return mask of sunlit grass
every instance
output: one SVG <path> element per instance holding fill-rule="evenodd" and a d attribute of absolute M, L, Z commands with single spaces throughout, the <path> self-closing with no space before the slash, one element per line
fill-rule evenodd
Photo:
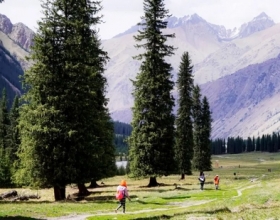
<path fill-rule="evenodd" d="M 87 219 L 185 219 L 192 218 L 194 219 L 199 217 L 209 219 L 277 219 L 280 214 L 280 195 L 279 191 L 280 173 L 280 153 L 271 154 L 267 153 L 245 153 L 247 154 L 233 155 L 213 156 L 213 171 L 205 171 L 206 179 L 205 190 L 201 191 L 198 180 L 198 172 L 194 172 L 193 175 L 187 176 L 185 180 L 179 180 L 180 175 L 156 178 L 162 186 L 151 188 L 146 187 L 148 183 L 148 179 L 137 180 L 131 179 L 126 176 L 120 176 L 101 180 L 105 183 L 102 187 L 94 189 L 90 189 L 91 195 L 79 201 L 71 201 L 55 202 L 53 198 L 53 189 L 16 189 L 20 195 L 29 194 L 38 194 L 41 198 L 37 200 L 22 202 L 12 202 L 0 201 L 0 220 L 2 216 L 32 217 L 31 219 L 36 219 L 49 217 L 85 214 L 93 215 Z M 125 215 L 121 214 L 115 214 L 114 211 L 118 204 L 115 198 L 115 191 L 117 186 L 123 178 L 127 179 L 129 192 L 132 198 L 131 202 L 127 201 L 127 212 Z M 213 179 L 216 174 L 220 175 L 220 190 L 215 190 L 213 183 Z M 78 191 L 75 186 L 68 186 L 66 194 L 72 194 Z M 10 189 L 0 189 L 0 193 L 8 191 Z"/>

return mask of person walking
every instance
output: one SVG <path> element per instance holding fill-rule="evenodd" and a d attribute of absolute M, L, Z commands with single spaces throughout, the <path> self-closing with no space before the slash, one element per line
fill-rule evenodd
<path fill-rule="evenodd" d="M 123 210 L 123 213 L 125 213 L 126 198 L 128 198 L 130 202 L 131 200 L 128 193 L 127 184 L 125 180 L 122 180 L 120 184 L 117 188 L 117 192 L 116 197 L 119 201 L 119 206 L 116 208 L 115 212 L 117 213 L 117 212 L 122 206 Z"/>
<path fill-rule="evenodd" d="M 198 179 L 200 182 L 200 187 L 201 185 L 200 189 L 203 190 L 204 185 L 205 181 L 205 176 L 203 172 L 204 171 L 201 171 Z"/>
<path fill-rule="evenodd" d="M 215 189 L 218 190 L 219 186 L 219 182 L 220 180 L 218 175 L 216 175 L 214 179 L 214 181 Z"/>

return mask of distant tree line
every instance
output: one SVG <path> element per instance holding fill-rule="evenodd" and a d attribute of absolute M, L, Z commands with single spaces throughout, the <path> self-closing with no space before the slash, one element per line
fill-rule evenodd
<path fill-rule="evenodd" d="M 121 152 L 123 155 L 123 153 L 127 155 L 128 153 L 128 147 L 127 138 L 131 135 L 132 129 L 131 125 L 129 124 L 117 121 L 114 121 L 114 144 L 116 149 L 116 153 L 118 156 Z"/>
<path fill-rule="evenodd" d="M 280 150 L 280 134 L 275 132 L 272 134 L 268 134 L 256 137 L 249 137 L 246 139 L 244 139 L 240 137 L 229 137 L 226 139 L 216 139 L 211 141 L 211 152 L 213 155 L 226 154 L 235 154 L 249 152 L 268 152 L 272 153 L 277 152 Z"/>
<path fill-rule="evenodd" d="M 131 125 L 123 122 L 115 121 L 114 122 L 114 133 L 117 134 L 121 135 L 130 136 L 132 131 L 132 129 Z"/>

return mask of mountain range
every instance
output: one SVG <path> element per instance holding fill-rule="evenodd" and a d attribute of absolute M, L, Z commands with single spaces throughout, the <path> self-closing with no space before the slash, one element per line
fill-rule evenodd
<path fill-rule="evenodd" d="M 181 18 L 173 17 L 168 18 L 168 27 L 164 32 L 169 33 L 175 33 L 176 38 L 169 40 L 168 43 L 174 45 L 177 49 L 173 57 L 168 57 L 167 61 L 173 65 L 173 81 L 177 81 L 177 74 L 183 52 L 189 52 L 194 67 L 193 72 L 195 83 L 200 85 L 202 89 L 202 94 L 207 96 L 209 100 L 213 119 L 213 125 L 212 138 L 220 137 L 237 136 L 245 137 L 270 133 L 280 131 L 280 126 L 278 100 L 280 85 L 277 78 L 280 73 L 280 24 L 275 24 L 273 20 L 263 12 L 250 21 L 242 25 L 238 28 L 228 29 L 220 25 L 211 24 L 196 14 L 185 16 Z M 135 79 L 139 70 L 140 62 L 131 58 L 141 52 L 134 47 L 135 43 L 133 36 L 137 34 L 139 26 L 134 26 L 111 39 L 102 41 L 103 49 L 108 52 L 110 60 L 106 68 L 105 75 L 108 81 L 107 94 L 109 101 L 108 105 L 112 118 L 119 121 L 129 123 L 131 119 L 131 108 L 133 104 L 133 98 L 131 94 L 133 90 L 131 79 Z M 10 57 L 11 66 L 15 68 L 27 69 L 30 64 L 24 58 L 29 53 L 34 33 L 23 24 L 13 24 L 5 15 L 0 15 L 0 45 L 6 57 Z M 173 92 L 175 99 L 177 96 L 177 89 L 175 85 Z M 1 71 L 3 63 L 8 63 L 0 58 Z M 21 88 L 16 86 L 17 90 L 21 92 Z M 10 70 L 6 75 L 14 72 Z M 173 111 L 176 113 L 177 105 Z M 21 71 L 15 74 L 22 74 Z"/>

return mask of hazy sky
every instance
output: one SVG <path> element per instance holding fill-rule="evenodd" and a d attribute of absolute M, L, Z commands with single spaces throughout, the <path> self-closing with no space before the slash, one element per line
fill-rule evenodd
<path fill-rule="evenodd" d="M 218 25 L 223 25 L 227 28 L 239 27 L 242 24 L 251 20 L 262 12 L 264 12 L 273 19 L 275 23 L 280 23 L 280 14 L 279 12 L 280 0 L 165 0 L 166 7 L 172 15 L 179 17 L 196 13 L 209 22 Z M 101 0 L 103 8 L 102 13 L 105 17 L 103 19 L 105 23 L 100 25 L 100 35 L 102 39 L 106 39 L 111 38 L 116 35 L 123 32 L 138 22 L 143 14 L 143 0 Z M 35 30 L 37 26 L 37 22 L 41 17 L 41 11 L 40 0 L 5 0 L 5 2 L 0 5 L 0 13 L 5 15 L 10 18 L 12 23 L 22 22 L 32 29 Z"/>

